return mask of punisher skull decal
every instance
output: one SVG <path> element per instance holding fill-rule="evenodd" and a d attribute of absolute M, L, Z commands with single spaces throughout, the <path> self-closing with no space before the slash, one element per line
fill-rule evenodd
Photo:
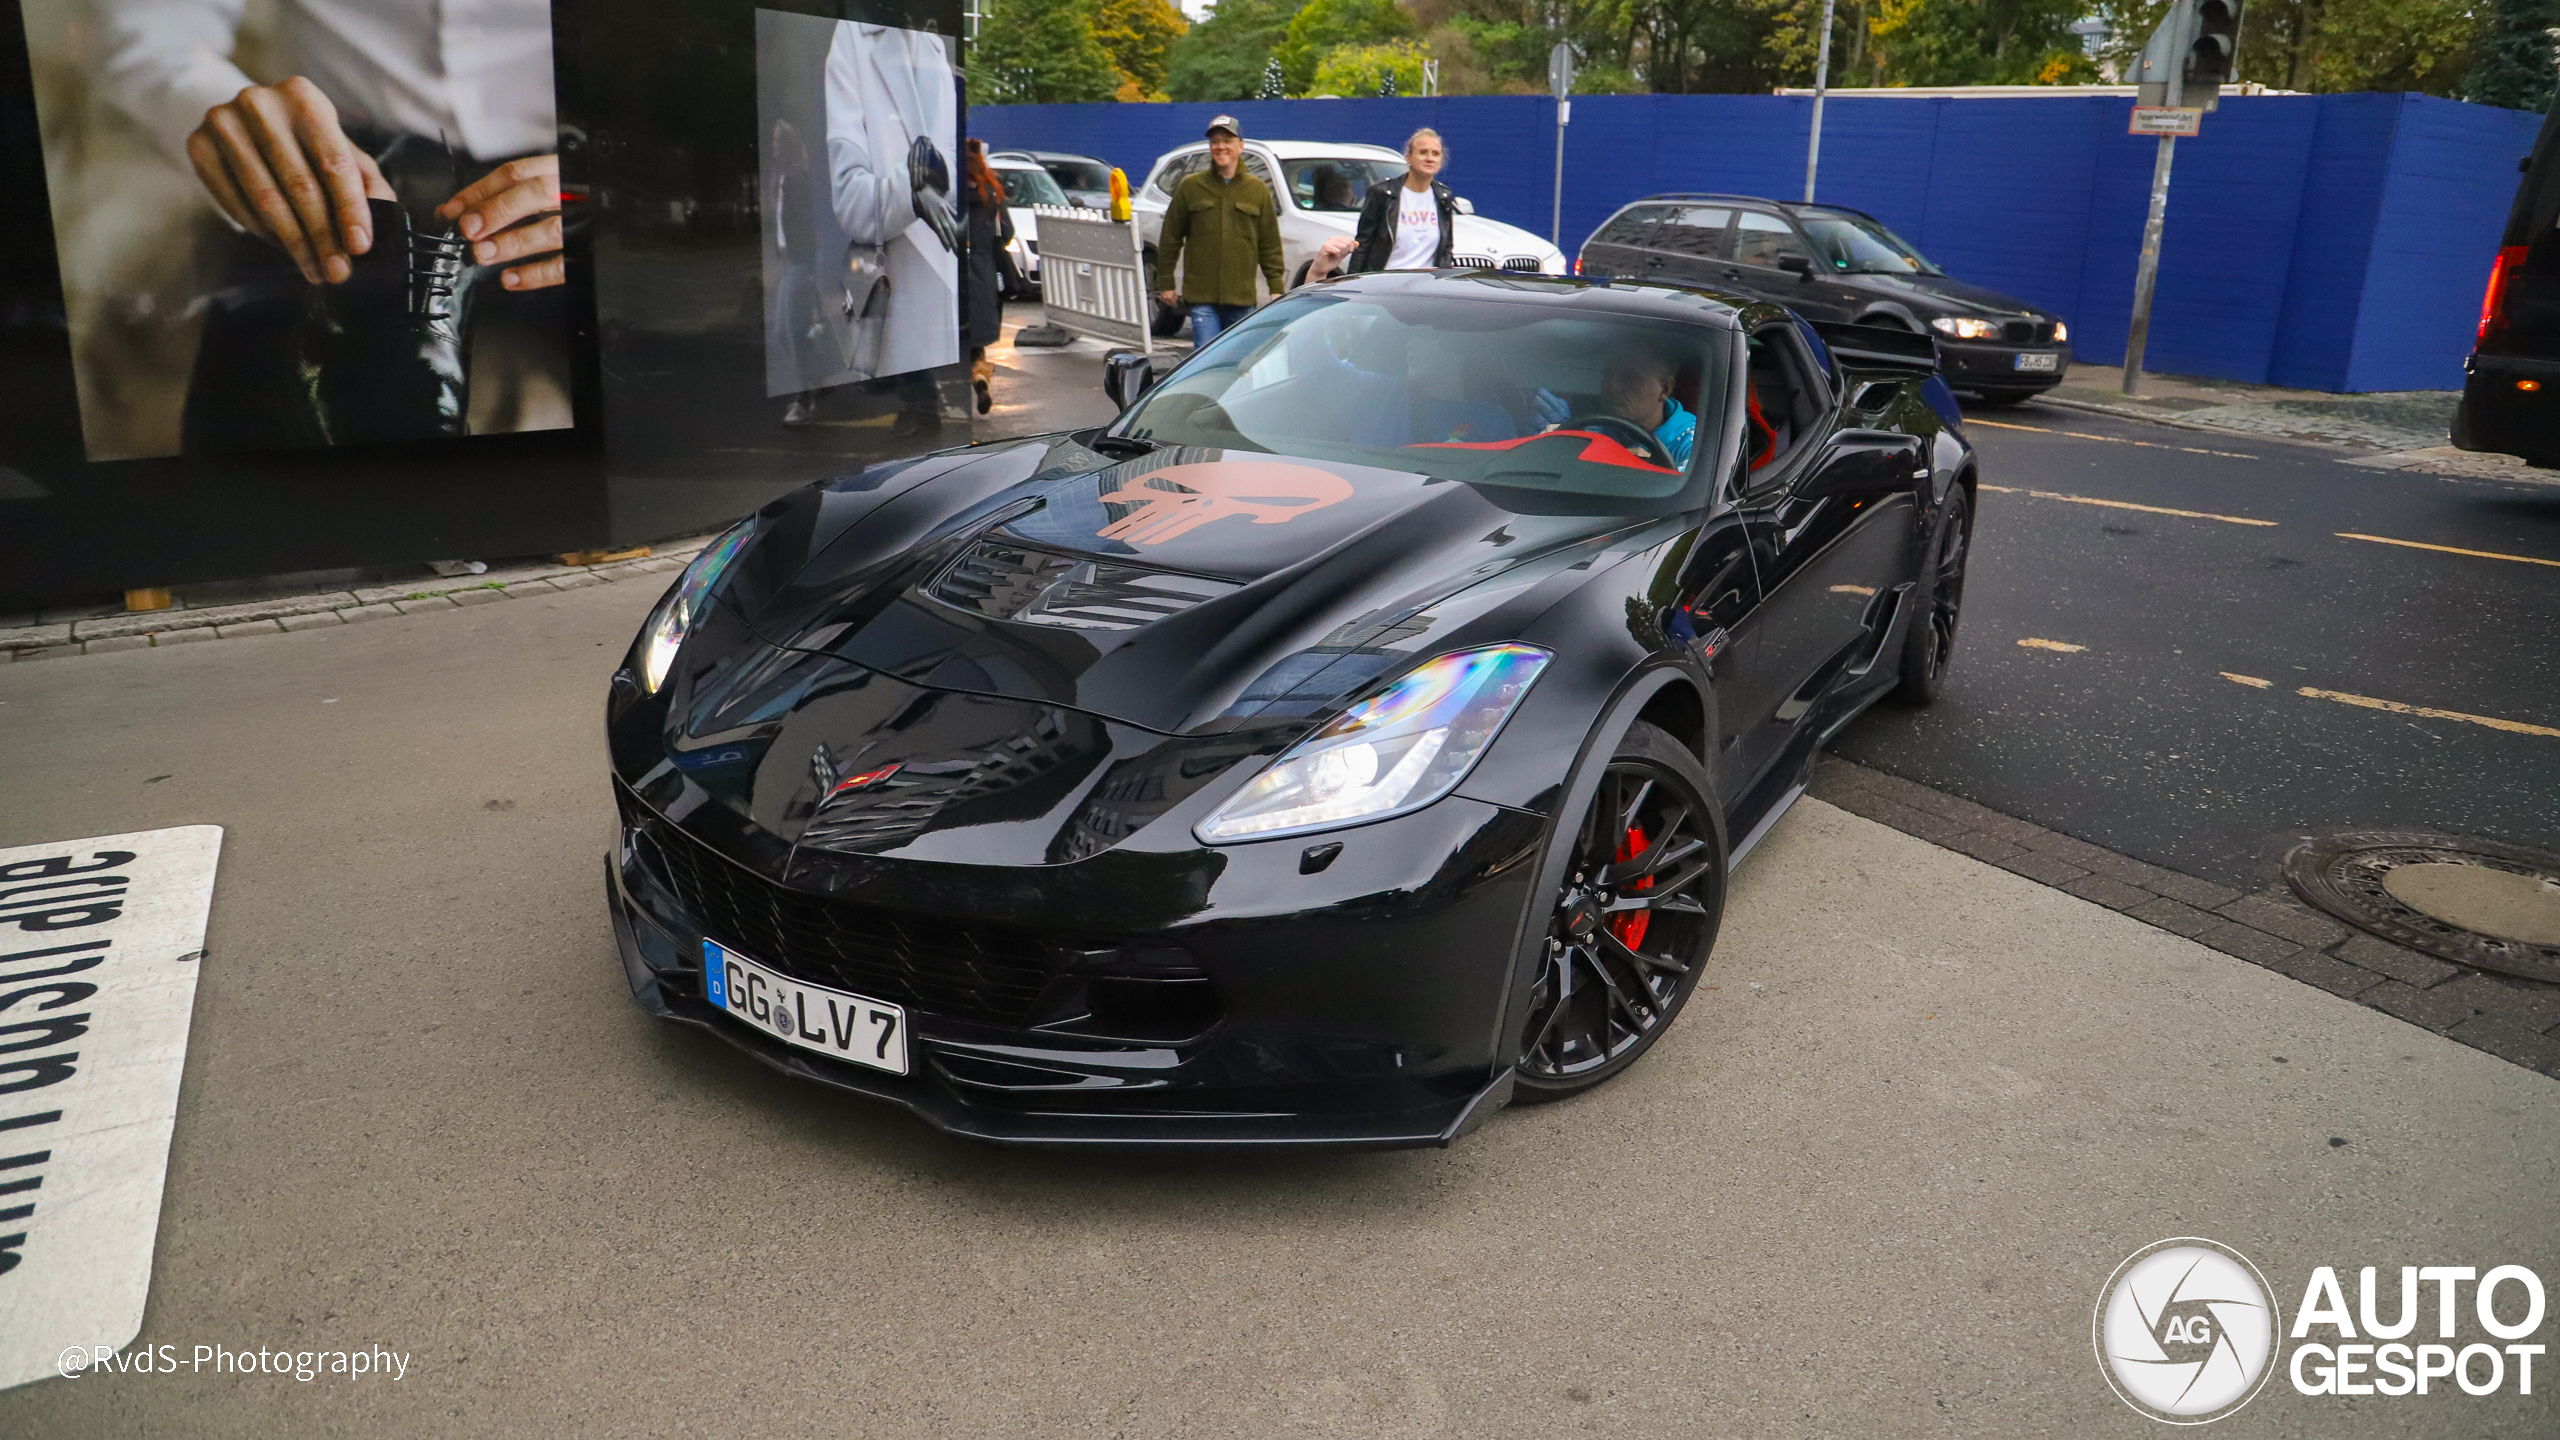
<path fill-rule="evenodd" d="M 1098 531 L 1099 537 L 1143 545 L 1161 545 L 1222 518 L 1247 515 L 1255 524 L 1280 524 L 1352 497 L 1353 485 L 1335 473 L 1308 466 L 1256 460 L 1175 465 L 1145 473 L 1100 496 L 1101 500 L 1134 506 L 1127 514 Z"/>

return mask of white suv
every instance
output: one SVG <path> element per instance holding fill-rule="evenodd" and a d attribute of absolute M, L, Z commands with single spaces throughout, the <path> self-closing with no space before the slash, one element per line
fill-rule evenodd
<path fill-rule="evenodd" d="M 1266 183 L 1278 200 L 1285 273 L 1292 277 L 1327 239 L 1355 233 L 1364 194 L 1378 181 L 1400 178 L 1406 169 L 1401 153 L 1379 146 L 1346 143 L 1247 140 L 1241 162 L 1243 170 Z M 1524 229 L 1475 215 L 1462 197 L 1452 246 L 1457 266 L 1554 274 L 1566 273 L 1566 259 L 1554 245 Z M 1150 277 L 1172 186 L 1208 163 L 1206 140 L 1169 152 L 1155 163 L 1144 186 L 1132 198 Z M 1159 309 L 1155 328 L 1158 335 L 1173 335 L 1183 322 L 1182 312 Z"/>

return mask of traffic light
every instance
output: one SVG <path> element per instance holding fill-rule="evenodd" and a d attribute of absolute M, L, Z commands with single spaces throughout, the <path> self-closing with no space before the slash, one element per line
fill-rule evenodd
<path fill-rule="evenodd" d="M 2187 50 L 2183 78 L 2184 105 L 2209 111 L 2217 108 L 2220 88 L 2234 78 L 2244 0 L 2195 0 L 2193 29 Z"/>

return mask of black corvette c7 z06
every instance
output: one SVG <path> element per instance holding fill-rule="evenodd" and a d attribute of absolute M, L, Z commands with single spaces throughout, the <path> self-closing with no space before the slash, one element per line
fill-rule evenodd
<path fill-rule="evenodd" d="M 1732 865 L 1795 798 L 1822 739 L 1888 692 L 1925 702 L 1940 686 L 1955 637 L 1973 517 L 1974 458 L 1922 337 L 1807 324 L 1776 305 L 1680 288 L 1474 272 L 1372 274 L 1305 288 L 1261 310 L 1153 386 L 1145 356 L 1109 362 L 1120 418 L 1097 430 L 972 447 L 886 464 L 782 498 L 702 551 L 652 615 L 612 685 L 607 724 L 622 828 L 608 890 L 630 984 L 647 1011 L 709 1030 L 781 1070 L 900 1104 L 949 1132 L 1051 1144 L 1445 1145 L 1507 1102 L 1571 1095 L 1624 1070 L 1670 1026 L 1710 961 Z"/>

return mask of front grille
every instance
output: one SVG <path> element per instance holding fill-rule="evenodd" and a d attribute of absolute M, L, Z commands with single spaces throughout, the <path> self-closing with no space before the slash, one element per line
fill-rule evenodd
<path fill-rule="evenodd" d="M 784 888 L 731 862 L 680 830 L 651 816 L 642 818 L 643 854 L 709 938 L 797 979 L 897 1003 L 933 1014 L 1015 1028 L 1024 1025 L 1045 986 L 1062 967 L 1062 938 L 834 900 Z M 626 799 L 626 821 L 636 808 Z"/>
<path fill-rule="evenodd" d="M 1534 273 L 1540 271 L 1540 262 L 1536 257 L 1524 256 L 1515 256 L 1504 259 L 1501 267 L 1504 271 Z"/>
<path fill-rule="evenodd" d="M 1517 255 L 1498 259 L 1490 255 L 1460 254 L 1453 256 L 1452 268 L 1463 269 L 1496 270 L 1524 273 L 1537 273 L 1541 270 L 1538 257 Z"/>
<path fill-rule="evenodd" d="M 2021 345 L 2045 345 L 2054 342 L 2053 323 L 2049 321 L 2011 320 L 2003 323 L 2003 339 L 2009 343 Z"/>

